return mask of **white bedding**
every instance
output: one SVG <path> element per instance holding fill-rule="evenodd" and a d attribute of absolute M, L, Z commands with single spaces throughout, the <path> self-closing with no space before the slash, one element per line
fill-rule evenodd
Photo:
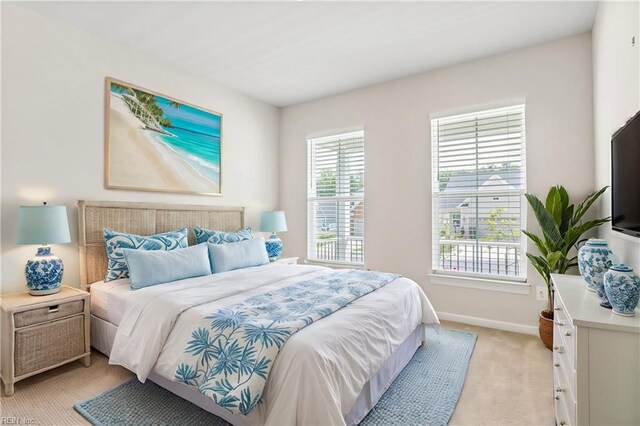
<path fill-rule="evenodd" d="M 91 284 L 91 313 L 96 316 L 118 326 L 124 314 L 125 300 L 133 291 L 129 287 L 129 279 L 119 279 L 107 282 L 101 281 Z"/>
<path fill-rule="evenodd" d="M 273 365 L 263 395 L 263 403 L 259 404 L 246 419 L 249 424 L 344 424 L 343 415 L 350 410 L 367 380 L 377 372 L 387 359 L 420 323 L 439 323 L 436 314 L 423 292 L 415 282 L 405 278 L 399 278 L 388 285 L 356 300 L 349 305 L 297 332 L 285 344 Z M 195 324 L 202 321 L 203 317 L 222 307 L 240 302 L 249 297 L 289 285 L 300 280 L 327 273 L 328 268 L 271 264 L 263 266 L 184 280 L 146 288 L 130 292 L 124 301 L 124 312 L 112 350 L 110 363 L 122 365 L 133 371 L 144 381 L 152 370 L 165 378 L 173 379 L 176 368 L 176 361 L 185 348 Z"/>

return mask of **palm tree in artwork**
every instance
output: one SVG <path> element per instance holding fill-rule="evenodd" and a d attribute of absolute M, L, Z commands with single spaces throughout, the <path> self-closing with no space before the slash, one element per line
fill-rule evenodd
<path fill-rule="evenodd" d="M 138 101 L 142 103 L 147 110 L 162 127 L 173 127 L 170 119 L 165 116 L 154 95 L 132 87 L 126 86 L 112 81 L 111 87 L 121 93 L 125 93 L 134 96 Z M 179 103 L 170 100 L 169 105 L 177 104 L 176 108 L 179 108 Z"/>

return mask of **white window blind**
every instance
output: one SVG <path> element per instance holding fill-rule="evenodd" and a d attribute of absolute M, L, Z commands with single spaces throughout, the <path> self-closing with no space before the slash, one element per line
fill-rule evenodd
<path fill-rule="evenodd" d="M 308 140 L 308 259 L 314 261 L 356 264 L 364 264 L 364 133 L 359 131 Z"/>
<path fill-rule="evenodd" d="M 440 118 L 431 120 L 432 135 L 433 181 L 432 193 L 433 203 L 433 270 L 438 273 L 495 277 L 518 280 L 526 278 L 524 239 L 520 231 L 523 226 L 525 209 L 524 194 L 526 190 L 525 173 L 525 105 L 508 107 Z"/>

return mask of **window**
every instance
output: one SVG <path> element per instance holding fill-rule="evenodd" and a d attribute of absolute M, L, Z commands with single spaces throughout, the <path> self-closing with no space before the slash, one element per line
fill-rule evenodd
<path fill-rule="evenodd" d="M 521 230 L 524 222 L 525 162 L 525 105 L 520 105 L 466 114 L 431 119 L 432 136 L 433 180 L 432 192 L 433 212 L 433 272 L 476 276 L 497 277 L 501 279 L 524 280 L 526 276 L 524 249 L 525 242 Z"/>
<path fill-rule="evenodd" d="M 326 137 L 310 139 L 308 143 L 308 259 L 312 261 L 357 264 L 364 264 L 364 132 L 358 131 Z"/>
<path fill-rule="evenodd" d="M 451 215 L 451 219 L 454 230 L 455 231 L 457 232 L 460 228 L 461 222 L 460 224 L 461 218 L 460 212 L 452 212 Z"/>

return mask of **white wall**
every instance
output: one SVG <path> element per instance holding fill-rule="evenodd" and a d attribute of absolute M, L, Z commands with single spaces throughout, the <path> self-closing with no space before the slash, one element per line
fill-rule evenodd
<path fill-rule="evenodd" d="M 285 108 L 281 113 L 280 207 L 286 211 L 289 229 L 283 236 L 286 255 L 306 256 L 306 135 L 358 126 L 365 127 L 366 184 L 366 264 L 368 268 L 400 272 L 420 283 L 438 311 L 530 326 L 535 326 L 544 302 L 537 301 L 534 292 L 524 295 L 430 284 L 428 276 L 431 270 L 430 128 L 429 115 L 518 98 L 526 100 L 528 190 L 542 197 L 553 184 L 563 184 L 577 201 L 594 189 L 593 165 L 594 157 L 592 112 L 591 35 L 587 33 L 528 48 L 393 81 Z M 528 267 L 529 282 L 533 287 L 544 284 L 533 268 Z M 527 226 L 533 227 L 536 220 L 530 213 Z"/>
<path fill-rule="evenodd" d="M 594 125 L 596 188 L 611 184 L 610 140 L 612 134 L 640 109 L 640 4 L 636 2 L 600 2 L 592 34 L 593 56 Z M 610 226 L 601 227 L 600 236 L 608 241 L 613 251 L 626 263 L 635 268 L 636 272 L 640 271 L 640 239 L 618 233 L 611 230 Z M 611 215 L 610 197 L 607 196 L 601 206 L 600 215 L 605 216 Z M 631 46 L 632 36 L 636 36 L 636 46 Z"/>
<path fill-rule="evenodd" d="M 63 258 L 65 266 L 65 283 L 76 286 L 79 279 L 78 263 L 76 203 L 78 199 L 143 201 L 238 206 L 247 206 L 247 223 L 258 228 L 260 211 L 275 208 L 278 202 L 278 181 L 279 109 L 248 97 L 220 85 L 198 79 L 172 69 L 170 65 L 151 59 L 15 5 L 2 3 L 2 153 L 1 157 L 2 211 L 2 292 L 22 290 L 24 286 L 24 263 L 36 251 L 34 246 L 15 245 L 18 207 L 24 204 L 34 205 L 46 200 L 51 204 L 66 204 L 69 213 L 72 244 L 53 246 L 54 252 Z M 224 117 L 223 175 L 224 197 L 217 197 L 110 190 L 104 189 L 104 89 L 107 75 L 222 113 Z"/>

